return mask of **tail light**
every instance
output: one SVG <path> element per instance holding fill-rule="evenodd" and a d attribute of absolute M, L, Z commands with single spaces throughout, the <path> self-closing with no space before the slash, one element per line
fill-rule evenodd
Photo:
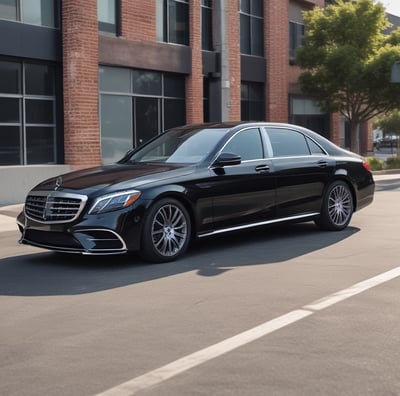
<path fill-rule="evenodd" d="M 363 161 L 362 166 L 363 164 L 364 169 L 365 169 L 369 172 L 371 172 L 371 168 L 368 162 L 367 161 Z"/>

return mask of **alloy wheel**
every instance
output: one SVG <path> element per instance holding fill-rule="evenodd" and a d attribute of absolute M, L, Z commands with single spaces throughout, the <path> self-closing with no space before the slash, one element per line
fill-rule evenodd
<path fill-rule="evenodd" d="M 336 226 L 342 226 L 346 224 L 351 216 L 353 211 L 352 202 L 352 198 L 351 194 L 349 190 L 346 186 L 342 184 L 338 184 L 331 190 L 329 195 L 328 202 L 328 210 L 329 216 L 332 222 Z"/>
<path fill-rule="evenodd" d="M 188 227 L 185 215 L 181 209 L 177 205 L 171 204 L 167 204 L 160 207 L 154 216 L 151 229 L 151 236 L 153 245 L 155 249 L 161 256 L 168 257 L 177 255 L 183 247 L 188 237 Z"/>

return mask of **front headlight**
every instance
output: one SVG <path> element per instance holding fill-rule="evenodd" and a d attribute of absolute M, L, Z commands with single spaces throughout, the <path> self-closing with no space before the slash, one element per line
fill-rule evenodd
<path fill-rule="evenodd" d="M 140 191 L 134 190 L 117 193 L 109 194 L 101 197 L 97 199 L 91 208 L 88 213 L 91 214 L 99 214 L 121 209 L 129 206 L 136 202 L 141 195 Z"/>

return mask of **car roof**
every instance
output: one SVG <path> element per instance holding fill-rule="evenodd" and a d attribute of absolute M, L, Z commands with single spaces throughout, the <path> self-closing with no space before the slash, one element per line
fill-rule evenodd
<path fill-rule="evenodd" d="M 225 122 L 212 122 L 193 124 L 186 125 L 176 128 L 171 128 L 174 129 L 188 130 L 205 129 L 205 128 L 212 129 L 218 129 L 225 128 L 233 131 L 237 128 L 238 129 L 245 127 L 266 127 L 283 128 L 294 129 L 307 135 L 323 147 L 329 155 L 360 157 L 341 148 L 320 134 L 299 125 L 287 123 L 277 122 L 255 121 L 227 121 Z"/>

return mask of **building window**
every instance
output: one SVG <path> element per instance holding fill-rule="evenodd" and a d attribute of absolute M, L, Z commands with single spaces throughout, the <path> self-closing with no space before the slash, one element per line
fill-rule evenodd
<path fill-rule="evenodd" d="M 18 15 L 17 0 L 0 0 L 0 18 L 10 20 L 17 21 L 18 19 Z"/>
<path fill-rule="evenodd" d="M 212 0 L 202 0 L 202 4 L 201 8 L 202 14 L 201 13 L 202 27 L 202 50 L 213 51 L 212 34 Z"/>
<path fill-rule="evenodd" d="M 291 95 L 289 98 L 290 109 L 289 122 L 295 124 L 302 126 L 315 131 L 329 139 L 330 137 L 330 118 L 329 113 L 324 113 L 316 103 L 310 99 L 302 96 Z"/>
<path fill-rule="evenodd" d="M 240 48 L 242 54 L 256 56 L 264 56 L 264 21 L 263 0 L 240 0 Z"/>
<path fill-rule="evenodd" d="M 98 27 L 99 31 L 103 32 L 110 33 L 117 35 L 118 33 L 119 9 L 119 0 L 97 0 L 98 20 Z"/>
<path fill-rule="evenodd" d="M 300 47 L 302 44 L 303 39 L 305 31 L 305 27 L 304 24 L 299 23 L 291 21 L 290 20 L 289 33 L 290 31 L 289 48 L 289 56 L 290 62 L 291 64 L 295 64 L 296 56 L 296 49 Z"/>
<path fill-rule="evenodd" d="M 17 165 L 56 163 L 56 125 L 55 70 L 54 66 L 42 63 L 16 62 L 4 60 L 0 60 L 0 165 Z"/>
<path fill-rule="evenodd" d="M 261 121 L 265 119 L 265 105 L 264 84 L 260 83 L 248 82 L 241 82 L 241 120 L 246 121 Z"/>
<path fill-rule="evenodd" d="M 185 45 L 189 45 L 189 0 L 157 0 L 156 12 L 157 26 L 157 40 L 165 42 Z"/>
<path fill-rule="evenodd" d="M 139 146 L 166 129 L 176 126 L 185 124 L 186 120 L 185 103 L 185 78 L 179 75 L 142 70 L 118 68 L 101 66 L 99 70 L 100 88 L 100 121 L 102 156 L 103 163 L 112 163 L 118 161 L 130 148 Z"/>
<path fill-rule="evenodd" d="M 210 108 L 209 110 L 210 102 L 210 79 L 205 77 L 203 79 L 203 118 L 204 122 L 209 122 L 210 120 Z"/>
<path fill-rule="evenodd" d="M 22 22 L 28 24 L 57 28 L 60 26 L 59 0 L 0 0 L 0 18 L 10 20 Z"/>

